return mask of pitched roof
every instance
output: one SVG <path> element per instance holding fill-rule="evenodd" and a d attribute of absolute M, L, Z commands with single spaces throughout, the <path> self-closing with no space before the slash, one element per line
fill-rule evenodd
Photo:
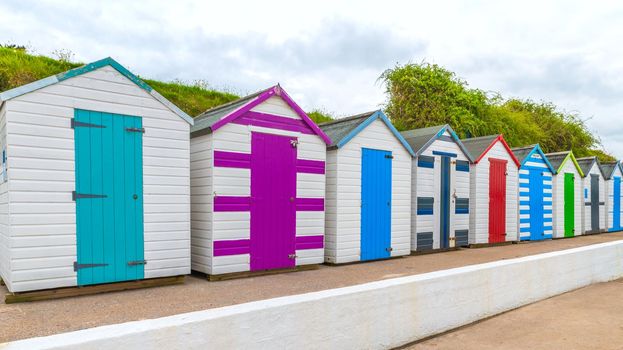
<path fill-rule="evenodd" d="M 539 144 L 527 146 L 522 147 L 514 148 L 513 147 L 512 151 L 520 162 L 522 167 L 527 161 L 533 153 L 539 153 L 543 160 L 546 164 L 550 171 L 554 174 L 556 173 L 556 170 L 549 161 L 548 158 L 542 150 Z"/>
<path fill-rule="evenodd" d="M 289 96 L 278 84 L 269 88 L 257 92 L 239 99 L 210 109 L 199 115 L 195 120 L 195 124 L 191 129 L 191 137 L 194 137 L 210 133 L 216 130 L 241 116 L 259 104 L 274 96 L 278 96 L 296 112 L 301 118 L 326 144 L 330 144 L 331 140 L 307 115 Z"/>
<path fill-rule="evenodd" d="M 401 134 L 406 141 L 411 147 L 415 153 L 416 156 L 420 155 L 424 150 L 438 138 L 440 137 L 447 131 L 449 132 L 454 142 L 456 142 L 459 147 L 470 161 L 473 161 L 472 155 L 465 147 L 451 127 L 447 124 L 445 125 L 441 125 L 418 129 L 415 129 L 401 132 Z"/>
<path fill-rule="evenodd" d="M 567 161 L 571 160 L 579 174 L 584 178 L 584 173 L 582 169 L 578 163 L 572 151 L 563 151 L 559 152 L 555 152 L 546 154 L 547 158 L 552 166 L 556 169 L 556 173 L 559 173 L 562 169 L 564 165 Z"/>
<path fill-rule="evenodd" d="M 615 170 L 618 165 L 620 171 L 623 172 L 623 167 L 622 167 L 620 162 L 616 161 L 614 162 L 609 162 L 603 163 L 601 164 L 602 174 L 603 172 L 605 180 L 610 180 L 614 174 Z"/>
<path fill-rule="evenodd" d="M 577 161 L 584 174 L 585 177 L 589 175 L 591 169 L 594 163 L 597 163 L 598 168 L 605 179 L 605 175 L 603 170 L 601 164 L 596 156 L 591 156 L 587 157 L 577 158 Z"/>
<path fill-rule="evenodd" d="M 0 103 L 25 94 L 57 83 L 101 68 L 105 66 L 110 66 L 116 70 L 139 87 L 144 90 L 166 107 L 183 119 L 191 125 L 194 123 L 193 118 L 188 115 L 131 72 L 110 57 L 108 57 L 52 76 L 2 92 L 0 94 Z"/>
<path fill-rule="evenodd" d="M 478 163 L 484 156 L 493 146 L 498 141 L 502 143 L 502 144 L 518 167 L 520 166 L 519 160 L 515 156 L 501 134 L 494 134 L 496 135 L 491 135 L 472 138 L 467 139 L 463 139 L 462 141 L 466 148 L 474 158 L 474 163 Z"/>
<path fill-rule="evenodd" d="M 347 143 L 366 127 L 374 121 L 378 119 L 382 121 L 390 130 L 407 151 L 413 156 L 415 156 L 415 154 L 407 142 L 391 123 L 384 113 L 380 110 L 372 111 L 324 123 L 319 126 L 327 135 L 332 141 L 328 148 L 329 149 L 336 149 L 342 147 Z"/>

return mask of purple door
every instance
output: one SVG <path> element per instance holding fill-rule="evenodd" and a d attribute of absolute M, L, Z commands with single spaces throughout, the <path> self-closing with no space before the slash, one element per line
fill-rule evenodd
<path fill-rule="evenodd" d="M 270 269 L 289 268 L 295 266 L 295 259 L 296 209 L 295 205 L 296 195 L 296 149 L 291 142 L 297 138 L 252 132 L 251 148 L 251 203 L 250 214 L 251 218 L 250 235 L 250 267 L 252 271 Z"/>

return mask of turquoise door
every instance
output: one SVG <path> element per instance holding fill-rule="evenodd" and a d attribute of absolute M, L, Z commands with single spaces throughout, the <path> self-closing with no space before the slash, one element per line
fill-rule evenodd
<path fill-rule="evenodd" d="M 389 258 L 391 254 L 391 215 L 392 153 L 388 151 L 369 149 L 362 149 L 361 198 L 361 260 L 371 260 Z"/>
<path fill-rule="evenodd" d="M 82 110 L 75 110 L 75 117 L 72 123 L 75 139 L 75 167 L 76 189 L 72 195 L 76 203 L 77 257 L 74 268 L 78 276 L 78 285 L 86 285 L 140 279 L 144 278 L 143 202 L 142 141 L 142 120 L 138 117 Z"/>

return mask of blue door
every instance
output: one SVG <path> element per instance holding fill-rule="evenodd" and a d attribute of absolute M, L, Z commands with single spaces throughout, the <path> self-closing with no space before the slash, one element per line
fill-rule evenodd
<path fill-rule="evenodd" d="M 361 260 L 370 260 L 381 259 L 390 257 L 391 245 L 391 224 L 392 156 L 392 152 L 363 148 L 362 153 L 361 196 Z"/>
<path fill-rule="evenodd" d="M 441 178 L 440 201 L 440 249 L 449 248 L 450 224 L 450 156 L 441 156 Z"/>
<path fill-rule="evenodd" d="M 621 224 L 620 220 L 621 216 L 621 202 L 620 204 L 621 194 L 620 192 L 621 188 L 621 177 L 614 177 L 613 184 L 614 187 L 613 192 L 613 230 L 617 231 L 621 229 Z"/>
<path fill-rule="evenodd" d="M 529 198 L 530 208 L 530 240 L 540 240 L 544 239 L 544 198 L 543 175 L 543 171 L 536 169 L 529 169 L 529 192 L 530 200 Z"/>
<path fill-rule="evenodd" d="M 82 110 L 75 110 L 75 117 L 72 123 L 75 139 L 75 170 L 76 190 L 71 194 L 76 203 L 77 250 L 77 261 L 73 264 L 78 277 L 78 285 L 86 285 L 140 279 L 144 278 L 143 202 L 142 141 L 142 119 L 137 117 Z"/>

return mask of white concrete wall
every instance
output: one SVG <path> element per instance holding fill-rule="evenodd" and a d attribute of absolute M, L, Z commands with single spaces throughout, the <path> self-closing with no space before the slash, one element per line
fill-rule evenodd
<path fill-rule="evenodd" d="M 330 243 L 326 249 L 325 260 L 331 263 L 344 263 L 360 260 L 361 232 L 361 174 L 362 148 L 367 148 L 392 152 L 393 157 L 392 162 L 391 238 L 392 256 L 410 255 L 411 193 L 411 164 L 412 158 L 410 154 L 382 121 L 378 119 L 369 125 L 339 150 L 330 151 L 332 157 L 337 157 L 337 164 L 327 168 L 327 176 L 332 178 L 335 183 L 329 186 L 332 194 L 331 202 L 327 209 L 327 219 L 336 221 L 324 226 L 336 228 L 326 232 L 326 241 Z"/>
<path fill-rule="evenodd" d="M 606 214 L 605 205 L 606 197 L 605 180 L 596 162 L 594 163 L 589 172 L 585 176 L 583 180 L 583 186 L 582 197 L 584 203 L 589 203 L 591 200 L 591 178 L 590 174 L 595 174 L 599 176 L 599 201 L 605 204 L 599 206 L 599 227 L 601 231 L 606 230 Z M 590 206 L 584 205 L 583 211 L 584 215 L 583 221 L 584 225 L 584 232 L 590 232 L 592 226 Z"/>
<path fill-rule="evenodd" d="M 617 166 L 614 171 L 612 175 L 610 180 L 606 181 L 606 194 L 607 192 L 606 203 L 607 220 L 608 226 L 606 227 L 610 230 L 613 228 L 614 216 L 617 215 L 621 218 L 623 211 L 620 210 L 618 213 L 614 213 L 614 178 L 623 176 L 619 167 Z M 623 204 L 623 194 L 620 187 L 620 194 L 622 198 L 619 199 L 621 204 Z M 623 223 L 620 218 L 618 222 Z"/>
<path fill-rule="evenodd" d="M 455 161 L 460 160 L 467 161 L 468 159 L 456 143 L 437 139 L 420 155 L 435 157 L 434 169 L 417 167 L 417 158 L 413 159 L 412 166 L 412 225 L 411 250 L 417 250 L 417 233 L 428 232 L 433 232 L 433 249 L 440 249 L 440 202 L 441 180 L 441 157 L 433 154 L 433 151 L 437 151 L 457 154 L 457 158 L 452 158 L 450 166 L 450 233 L 450 247 L 454 245 L 455 230 L 469 230 L 469 214 L 455 214 L 455 202 L 453 194 L 460 198 L 470 198 L 470 172 L 457 172 Z M 417 196 L 422 197 L 434 197 L 433 215 L 417 215 Z M 443 136 L 451 137 L 447 131 Z"/>
<path fill-rule="evenodd" d="M 297 159 L 326 161 L 326 145 L 321 138 L 315 135 L 270 128 L 228 123 L 211 134 L 192 138 L 191 155 L 192 172 L 191 177 L 193 196 L 193 269 L 209 274 L 221 274 L 246 271 L 250 271 L 250 254 L 222 256 L 213 256 L 213 241 L 250 239 L 250 212 L 213 212 L 213 196 L 251 196 L 251 178 L 250 169 L 219 167 L 213 167 L 213 155 L 215 150 L 243 153 L 251 153 L 251 132 L 257 132 L 298 137 L 299 142 L 297 149 Z M 297 173 L 297 198 L 325 198 L 325 174 L 317 174 Z M 319 235 L 324 234 L 324 211 L 309 212 L 296 211 L 296 236 Z M 301 118 L 281 97 L 273 96 L 250 110 L 294 119 Z M 296 265 L 322 263 L 324 259 L 324 249 L 296 250 Z"/>
<path fill-rule="evenodd" d="M 323 291 L 266 300 L 150 320 L 139 321 L 14 342 L 3 345 L 4 350 L 57 349 L 145 349 L 149 348 L 220 349 L 390 349 L 474 322 L 490 316 L 591 284 L 614 280 L 623 276 L 623 240 L 555 252 L 458 268 Z"/>
<path fill-rule="evenodd" d="M 72 268 L 77 255 L 76 238 L 76 207 L 70 193 L 75 190 L 74 157 L 74 130 L 70 128 L 70 121 L 74 116 L 74 108 L 127 115 L 140 116 L 146 132 L 143 137 L 143 169 L 145 265 L 145 278 L 186 274 L 190 272 L 190 227 L 189 124 L 113 68 L 106 66 L 96 70 L 20 96 L 6 102 L 8 170 L 10 199 L 11 251 L 11 290 L 15 292 L 40 289 L 73 286 L 77 285 L 77 275 Z"/>
<path fill-rule="evenodd" d="M 583 207 L 582 178 L 571 158 L 565 162 L 564 168 L 560 170 L 558 174 L 553 176 L 553 238 L 560 238 L 564 237 L 564 232 L 565 228 L 564 224 L 565 220 L 564 210 L 565 204 L 564 191 L 565 193 L 564 182 L 565 174 L 568 173 L 574 174 L 574 224 L 575 230 L 574 235 L 583 235 L 582 222 L 582 205 Z"/>
<path fill-rule="evenodd" d="M 2 178 L 0 174 L 0 276 L 11 290 L 11 251 L 9 217 L 9 208 L 8 179 Z M 0 103 L 0 173 L 2 170 L 2 150 L 6 150 L 6 121 L 5 114 L 6 109 L 5 104 Z"/>
<path fill-rule="evenodd" d="M 469 240 L 470 244 L 489 243 L 489 186 L 490 158 L 505 160 L 507 161 L 506 168 L 506 216 L 505 220 L 506 232 L 506 241 L 516 241 L 518 238 L 518 226 L 517 222 L 518 216 L 518 167 L 506 149 L 500 141 L 496 141 L 493 147 L 487 152 L 479 163 L 470 165 L 470 219 Z"/>

